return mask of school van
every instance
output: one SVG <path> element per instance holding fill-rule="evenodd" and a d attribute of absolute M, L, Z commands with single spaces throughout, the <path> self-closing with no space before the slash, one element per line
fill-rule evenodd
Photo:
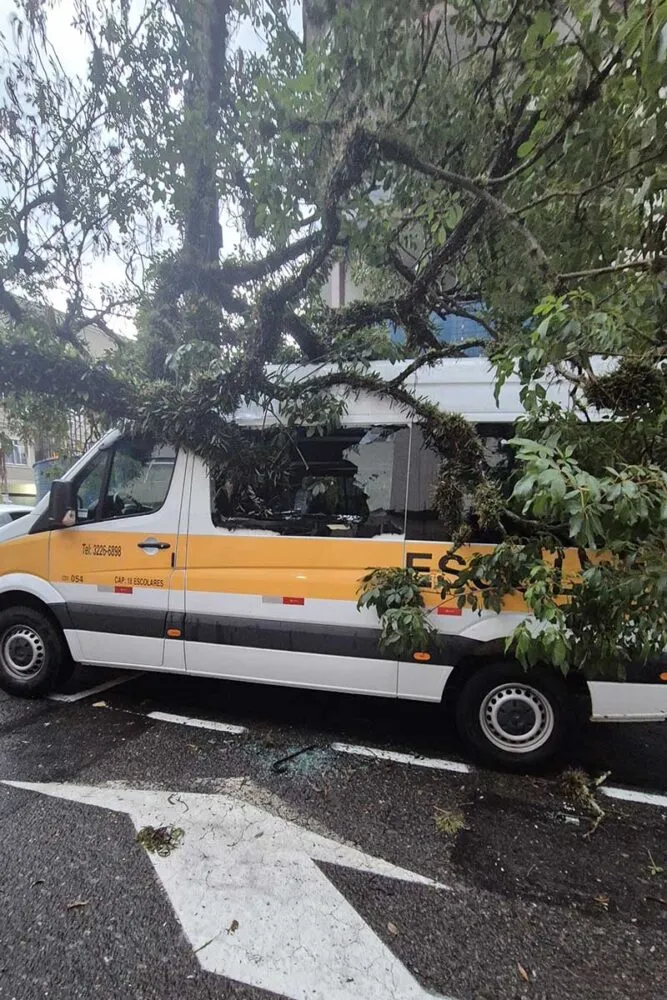
<path fill-rule="evenodd" d="M 32 511 L 32 507 L 10 503 L 6 504 L 0 504 L 0 527 L 19 519 Z"/>
<path fill-rule="evenodd" d="M 660 663 L 630 670 L 626 682 L 567 680 L 546 669 L 526 672 L 504 654 L 505 640 L 526 613 L 519 600 L 509 599 L 502 613 L 477 613 L 441 602 L 435 589 L 428 597 L 441 638 L 426 659 L 394 660 L 378 647 L 379 624 L 374 611 L 357 611 L 359 580 L 373 567 L 411 566 L 437 577 L 449 542 L 431 501 L 440 458 L 426 447 L 419 428 L 394 405 L 362 394 L 349 400 L 342 426 L 325 436 L 303 427 L 289 434 L 289 454 L 266 451 L 264 495 L 245 481 L 212 474 L 200 458 L 167 445 L 128 439 L 112 430 L 59 480 L 32 513 L 0 529 L 0 685 L 15 695 L 38 696 L 64 680 L 76 662 L 443 703 L 443 727 L 455 724 L 469 749 L 489 760 L 519 767 L 543 761 L 556 752 L 584 715 L 597 721 L 666 720 L 667 684 L 660 679 Z M 511 459 L 506 443 L 521 412 L 518 382 L 508 380 L 496 405 L 487 363 L 481 358 L 445 362 L 421 374 L 411 385 L 420 395 L 475 422 L 484 441 L 489 464 L 499 470 Z M 251 450 L 277 427 L 264 414 L 250 409 L 237 415 Z M 397 373 L 389 364 L 377 365 L 384 378 Z M 270 478 L 279 457 L 281 474 Z"/>

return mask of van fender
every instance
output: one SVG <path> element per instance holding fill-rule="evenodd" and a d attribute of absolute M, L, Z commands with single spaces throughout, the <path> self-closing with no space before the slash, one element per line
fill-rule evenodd
<path fill-rule="evenodd" d="M 0 576 L 0 594 L 12 591 L 22 591 L 40 600 L 49 606 L 65 604 L 63 597 L 53 585 L 42 578 L 30 574 L 18 573 L 11 573 Z"/>
<path fill-rule="evenodd" d="M 447 642 L 451 657 L 450 664 L 399 662 L 397 695 L 401 697 L 417 700 L 440 702 L 446 689 L 450 692 L 466 674 L 463 666 L 472 658 L 494 655 L 502 657 L 504 649 L 504 640 L 511 634 L 518 624 L 527 617 L 523 613 L 492 613 L 475 619 L 467 628 L 455 633 L 441 632 L 439 636 Z"/>
<path fill-rule="evenodd" d="M 79 662 L 82 658 L 77 635 L 71 629 L 65 601 L 63 597 L 55 587 L 44 579 L 30 574 L 13 573 L 0 576 L 0 599 L 4 593 L 20 592 L 31 596 L 49 607 L 55 615 L 60 625 L 71 655 L 75 662 Z"/>

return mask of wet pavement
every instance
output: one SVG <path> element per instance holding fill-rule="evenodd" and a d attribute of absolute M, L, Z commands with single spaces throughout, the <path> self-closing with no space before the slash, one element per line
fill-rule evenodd
<path fill-rule="evenodd" d="M 591 837 L 587 836 L 595 809 L 559 774 L 512 776 L 476 769 L 444 770 L 339 752 L 331 745 L 340 742 L 458 763 L 465 760 L 438 707 L 149 674 L 74 701 L 20 701 L 0 693 L 0 779 L 20 784 L 0 786 L 0 828 L 4 863 L 0 871 L 0 1000 L 119 998 L 125 1000 L 292 997 L 296 1000 L 403 1000 L 440 996 L 463 1000 L 636 1000 L 663 1000 L 667 992 L 667 873 L 667 798 L 656 806 L 595 796 L 606 814 Z M 583 733 L 572 762 L 593 776 L 611 770 L 607 783 L 662 793 L 667 792 L 667 725 L 597 725 Z M 164 857 L 149 853 L 136 836 L 148 827 L 183 830 Z M 81 669 L 65 693 L 83 693 L 115 675 Z M 184 718 L 231 726 L 232 731 L 182 723 Z"/>

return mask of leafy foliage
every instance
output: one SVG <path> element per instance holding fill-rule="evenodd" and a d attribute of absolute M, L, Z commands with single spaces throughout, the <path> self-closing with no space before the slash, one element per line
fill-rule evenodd
<path fill-rule="evenodd" d="M 396 658 L 412 658 L 415 652 L 427 652 L 438 634 L 425 614 L 422 588 L 431 584 L 429 579 L 415 570 L 407 568 L 377 568 L 372 570 L 361 580 L 358 608 L 374 608 L 380 620 L 381 630 L 379 644 L 382 651 Z"/>
<path fill-rule="evenodd" d="M 580 669 L 588 675 L 623 675 L 623 665 L 634 658 L 646 659 L 661 654 L 667 635 L 667 473 L 659 466 L 625 466 L 621 471 L 609 467 L 603 475 L 593 476 L 576 461 L 574 446 L 560 447 L 518 438 L 514 442 L 524 473 L 515 485 L 513 498 L 539 531 L 530 539 L 507 538 L 489 555 L 477 555 L 443 594 L 457 593 L 461 605 L 499 610 L 505 595 L 519 592 L 536 621 L 521 624 L 508 644 L 527 667 L 546 660 L 564 671 Z M 577 566 L 574 561 L 566 546 L 576 546 Z"/>
<path fill-rule="evenodd" d="M 425 0 L 361 0 L 353 4 L 309 1 L 308 46 L 294 32 L 288 0 L 151 0 L 139 9 L 123 0 L 79 0 L 74 27 L 88 62 L 79 76 L 67 73 L 51 43 L 50 5 L 16 0 L 11 39 L 5 39 L 0 106 L 0 391 L 22 420 L 38 396 L 191 448 L 215 466 L 243 465 L 243 438 L 233 420 L 237 408 L 255 404 L 285 420 L 327 425 L 339 420 L 350 393 L 393 399 L 443 454 L 436 503 L 457 548 L 465 539 L 463 513 L 504 534 L 500 547 L 463 568 L 454 586 L 462 602 L 494 609 L 508 593 L 521 593 L 541 628 L 523 627 L 513 639 L 520 658 L 610 673 L 626 660 L 653 655 L 667 645 L 665 530 L 666 183 L 665 4 L 531 0 L 461 0 L 455 7 Z M 459 416 L 443 414 L 409 389 L 414 372 L 472 348 L 486 350 L 501 383 L 518 371 L 527 415 L 519 432 L 512 497 L 483 469 L 480 440 Z M 94 362 L 84 345 L 84 328 L 136 316 L 139 335 L 112 358 Z M 342 263 L 361 281 L 359 295 L 335 310 L 324 303 L 320 289 L 333 263 Z M 387 607 L 394 649 L 420 627 L 417 603 Z M 453 317 L 475 321 L 480 334 L 463 344 L 442 343 L 434 322 Z M 223 249 L 219 202 L 242 230 L 238 247 Z M 388 381 L 374 373 L 370 363 L 380 356 L 410 361 Z M 90 281 L 91 260 L 122 275 L 117 283 Z M 260 31 L 266 46 L 242 45 L 239 25 Z M 544 388 L 555 377 L 564 387 L 557 405 Z M 573 547 L 582 553 L 576 572 L 563 568 Z M 390 342 L 389 328 L 405 331 L 405 343 Z M 288 369 L 287 362 L 313 362 L 313 368 Z"/>

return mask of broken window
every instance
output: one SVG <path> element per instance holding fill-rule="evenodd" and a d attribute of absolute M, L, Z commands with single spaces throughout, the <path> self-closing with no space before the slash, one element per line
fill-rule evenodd
<path fill-rule="evenodd" d="M 407 503 L 407 537 L 412 540 L 451 541 L 451 534 L 434 506 L 434 494 L 443 457 L 436 451 L 426 446 L 420 427 L 414 426 L 413 433 Z M 504 495 L 508 497 L 512 488 L 511 479 L 513 452 L 507 443 L 515 434 L 513 424 L 478 424 L 476 430 L 483 443 L 484 456 L 490 480 L 499 484 Z M 471 541 L 482 543 L 492 543 L 501 540 L 498 531 L 481 530 L 471 509 L 471 497 L 464 494 L 462 502 L 464 520 L 468 520 L 471 530 Z"/>
<path fill-rule="evenodd" d="M 230 530 L 264 530 L 284 535 L 309 536 L 368 537 L 403 534 L 409 437 L 408 427 L 341 428 L 330 434 L 321 435 L 302 429 L 244 430 L 245 446 L 235 460 L 212 471 L 212 518 L 215 525 Z"/>

